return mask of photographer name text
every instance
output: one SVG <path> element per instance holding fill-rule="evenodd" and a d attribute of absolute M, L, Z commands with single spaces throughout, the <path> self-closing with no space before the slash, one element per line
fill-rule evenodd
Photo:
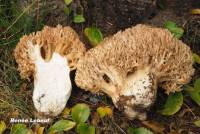
<path fill-rule="evenodd" d="M 44 119 L 35 119 L 29 118 L 31 119 L 23 119 L 25 118 L 20 119 L 10 118 L 10 123 L 46 123 L 50 122 L 50 118 Z"/>

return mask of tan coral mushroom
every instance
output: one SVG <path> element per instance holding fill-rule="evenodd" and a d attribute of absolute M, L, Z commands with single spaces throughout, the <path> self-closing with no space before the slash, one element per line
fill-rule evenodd
<path fill-rule="evenodd" d="M 140 24 L 121 32 L 121 31 L 112 36 L 107 38 L 96 47 L 89 50 L 84 57 L 79 60 L 76 73 L 75 81 L 78 86 L 86 90 L 96 93 L 103 92 L 109 95 L 112 99 L 116 107 L 123 111 L 131 118 L 146 119 L 146 112 L 153 103 L 156 97 L 157 86 L 163 88 L 166 93 L 174 92 L 180 90 L 180 86 L 189 82 L 194 72 L 192 65 L 192 53 L 189 47 L 179 40 L 173 37 L 171 33 L 167 30 Z"/>
<path fill-rule="evenodd" d="M 29 79 L 32 75 L 34 78 L 34 83 L 33 100 L 35 108 L 40 112 L 49 115 L 55 116 L 62 112 L 71 93 L 71 83 L 69 74 L 71 69 L 72 70 L 76 69 L 76 65 L 79 58 L 83 56 L 86 50 L 84 46 L 79 39 L 78 35 L 72 28 L 68 27 L 63 27 L 59 24 L 56 28 L 45 26 L 43 30 L 32 34 L 23 36 L 18 43 L 14 52 L 15 59 L 18 64 L 18 69 L 22 78 Z"/>

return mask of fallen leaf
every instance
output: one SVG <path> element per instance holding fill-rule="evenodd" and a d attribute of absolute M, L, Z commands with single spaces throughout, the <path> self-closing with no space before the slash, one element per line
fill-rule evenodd
<path fill-rule="evenodd" d="M 6 125 L 4 121 L 0 121 L 0 134 L 4 134 L 3 133 L 6 129 Z"/>
<path fill-rule="evenodd" d="M 34 133 L 39 134 L 43 134 L 44 132 L 44 128 L 46 127 L 41 127 L 40 124 L 36 124 L 34 127 Z"/>
<path fill-rule="evenodd" d="M 23 83 L 20 87 L 20 91 L 27 91 L 27 86 L 29 86 L 25 83 Z"/>
<path fill-rule="evenodd" d="M 17 110 L 15 111 L 10 113 L 10 116 L 13 118 L 17 118 L 19 115 L 19 111 Z"/>
<path fill-rule="evenodd" d="M 106 106 L 104 109 L 104 110 L 109 117 L 112 117 L 113 116 L 113 112 L 111 108 Z"/>
<path fill-rule="evenodd" d="M 77 123 L 82 123 L 86 122 L 90 114 L 90 110 L 89 106 L 83 103 L 79 103 L 81 104 L 76 104 L 73 108 L 72 106 L 71 113 L 72 119 Z"/>
<path fill-rule="evenodd" d="M 153 121 L 143 121 L 142 123 L 147 127 L 154 131 L 156 133 L 163 134 L 165 129 L 160 123 Z"/>
<path fill-rule="evenodd" d="M 113 113 L 112 109 L 106 106 L 107 107 L 99 107 L 97 108 L 97 112 L 101 118 L 105 117 L 106 116 L 112 117 Z"/>
<path fill-rule="evenodd" d="M 62 117 L 67 118 L 68 118 L 71 111 L 71 109 L 67 108 L 65 108 L 62 113 Z"/>
<path fill-rule="evenodd" d="M 200 9 L 192 9 L 191 13 L 194 15 L 200 15 Z"/>
<path fill-rule="evenodd" d="M 48 132 L 52 134 L 53 133 L 61 132 L 70 130 L 71 129 L 76 125 L 76 123 L 72 121 L 68 120 L 60 120 L 58 121 L 54 124 L 48 129 Z"/>
<path fill-rule="evenodd" d="M 100 118 L 98 113 L 96 112 L 94 112 L 94 114 L 92 116 L 91 124 L 95 126 L 98 126 L 99 121 L 100 123 Z"/>
<path fill-rule="evenodd" d="M 181 107 L 183 103 L 183 96 L 181 92 L 174 92 L 176 93 L 171 93 L 168 97 L 168 98 L 164 106 L 164 109 L 160 110 L 159 112 L 163 115 L 169 115 L 167 116 L 172 115 L 173 115 L 180 110 Z"/>
<path fill-rule="evenodd" d="M 46 127 L 39 127 L 37 131 L 37 134 L 43 134 L 44 132 L 44 128 Z"/>

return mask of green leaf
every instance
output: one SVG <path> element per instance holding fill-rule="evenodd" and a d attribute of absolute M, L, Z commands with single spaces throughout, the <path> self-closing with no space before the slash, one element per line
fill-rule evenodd
<path fill-rule="evenodd" d="M 198 120 L 193 123 L 198 127 L 200 127 L 200 120 Z"/>
<path fill-rule="evenodd" d="M 89 134 L 95 134 L 95 127 L 93 126 L 89 126 Z"/>
<path fill-rule="evenodd" d="M 194 87 L 187 85 L 183 85 L 181 88 L 185 91 L 187 92 L 187 91 L 191 92 L 189 91 L 194 91 L 195 90 Z"/>
<path fill-rule="evenodd" d="M 185 90 L 188 95 L 189 93 L 189 95 L 192 99 L 194 101 L 200 106 L 200 78 L 196 79 L 194 83 L 194 87 L 188 86 L 187 85 L 188 89 Z"/>
<path fill-rule="evenodd" d="M 174 36 L 175 37 L 179 39 L 181 36 L 182 38 L 182 36 L 184 32 L 184 30 L 176 25 L 176 23 L 171 21 L 167 21 L 164 25 L 164 27 L 168 29 Z"/>
<path fill-rule="evenodd" d="M 28 128 L 26 128 L 26 125 L 22 124 L 16 124 L 12 126 L 11 131 L 10 133 L 13 134 L 28 134 L 30 132 Z"/>
<path fill-rule="evenodd" d="M 193 53 L 192 58 L 193 56 L 193 61 L 196 63 L 200 64 L 200 56 L 195 53 Z"/>
<path fill-rule="evenodd" d="M 183 96 L 181 92 L 174 92 L 176 93 L 171 93 L 168 97 L 168 98 L 164 106 L 164 107 L 165 108 L 160 111 L 159 112 L 163 115 L 173 115 L 180 110 L 181 107 L 183 103 Z"/>
<path fill-rule="evenodd" d="M 200 78 L 199 78 L 195 80 L 194 86 L 195 90 L 200 90 Z"/>
<path fill-rule="evenodd" d="M 200 107 L 200 90 L 194 89 L 194 91 L 187 91 L 187 92 L 194 102 L 195 101 Z"/>
<path fill-rule="evenodd" d="M 89 41 L 92 46 L 96 46 L 98 44 L 103 40 L 103 36 L 101 32 L 98 28 L 94 27 L 87 27 L 89 28 L 85 28 L 84 33 L 86 37 L 87 37 Z"/>
<path fill-rule="evenodd" d="M 76 23 L 81 23 L 85 22 L 85 19 L 83 15 L 76 15 L 75 17 L 74 15 L 73 22 Z"/>
<path fill-rule="evenodd" d="M 86 122 L 90 114 L 90 109 L 88 105 L 81 103 L 80 104 L 76 104 L 72 109 L 71 111 L 71 115 L 73 120 L 78 123 L 82 123 Z"/>
<path fill-rule="evenodd" d="M 71 11 L 72 10 L 68 7 L 66 7 L 64 8 L 64 12 L 66 15 L 70 15 Z"/>
<path fill-rule="evenodd" d="M 0 134 L 4 134 L 3 133 L 6 129 L 6 125 L 4 121 L 0 121 Z"/>
<path fill-rule="evenodd" d="M 50 127 L 48 131 L 50 132 L 48 133 L 53 133 L 67 131 L 73 128 L 76 124 L 75 122 L 67 120 L 60 120 L 58 121 Z"/>
<path fill-rule="evenodd" d="M 88 126 L 88 125 L 84 123 L 81 123 L 77 125 L 76 130 L 78 134 L 95 134 L 95 127 L 93 126 Z"/>
<path fill-rule="evenodd" d="M 71 4 L 72 0 L 64 0 L 65 4 L 67 5 Z"/>
<path fill-rule="evenodd" d="M 128 133 L 131 134 L 153 134 L 153 132 L 151 132 L 151 131 L 147 129 L 142 127 L 138 128 L 134 128 L 130 127 L 128 129 Z"/>
<path fill-rule="evenodd" d="M 87 124 L 83 123 L 81 123 L 77 125 L 76 130 L 78 134 L 88 134 L 88 128 Z"/>

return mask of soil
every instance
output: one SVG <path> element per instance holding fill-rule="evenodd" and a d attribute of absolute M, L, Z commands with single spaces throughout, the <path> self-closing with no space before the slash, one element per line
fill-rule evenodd
<path fill-rule="evenodd" d="M 196 8 L 200 8 L 200 1 L 198 0 L 125 0 L 111 0 L 107 1 L 103 0 L 76 0 L 70 5 L 73 11 L 72 15 L 68 16 L 64 14 L 63 10 L 65 6 L 62 0 L 46 0 L 45 6 L 49 8 L 48 13 L 39 18 L 44 17 L 45 25 L 55 26 L 59 24 L 72 26 L 78 33 L 82 41 L 89 47 L 83 33 L 84 28 L 88 26 L 94 25 L 100 28 L 103 33 L 104 37 L 110 36 L 118 31 L 135 25 L 139 23 L 143 23 L 163 27 L 164 23 L 169 20 L 173 21 L 184 28 L 185 32 L 182 40 L 191 47 L 193 51 L 200 55 L 200 16 L 191 15 L 190 10 Z M 183 106 L 179 112 L 172 116 L 162 116 L 157 112 L 160 107 L 166 100 L 167 96 L 160 90 L 159 90 L 156 102 L 148 114 L 148 120 L 156 122 L 165 128 L 164 133 L 177 134 L 200 134 L 200 128 L 196 127 L 193 123 L 195 120 L 200 119 L 200 107 L 188 97 L 185 97 Z M 97 132 L 104 134 L 122 134 L 126 133 L 129 126 L 136 127 L 148 127 L 143 122 L 138 120 L 130 121 L 119 111 L 115 109 L 109 97 L 102 95 L 94 95 L 88 92 L 85 92 L 78 88 L 73 82 L 73 90 L 71 99 L 69 101 L 68 106 L 72 106 L 77 103 L 83 102 L 89 104 L 93 111 L 98 107 L 102 105 L 110 105 L 114 110 L 114 115 L 112 119 L 105 119 L 100 121 L 97 127 Z M 71 21 L 74 14 L 78 14 L 83 13 L 86 19 L 86 22 L 82 24 L 76 24 Z M 194 79 L 198 78 L 200 75 L 200 71 L 199 66 L 196 66 L 197 70 L 195 74 Z M 71 78 L 74 82 L 74 72 L 71 72 Z M 95 117 L 92 113 L 91 119 Z M 74 133 L 72 130 L 70 133 Z"/>

